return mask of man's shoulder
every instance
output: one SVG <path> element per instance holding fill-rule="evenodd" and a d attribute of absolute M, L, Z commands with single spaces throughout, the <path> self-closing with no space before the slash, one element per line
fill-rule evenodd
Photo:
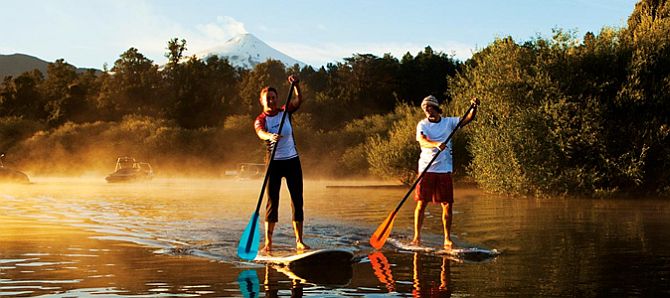
<path fill-rule="evenodd" d="M 460 118 L 458 117 L 442 117 L 443 121 L 445 121 L 447 123 L 453 124 L 457 124 L 460 120 Z"/>
<path fill-rule="evenodd" d="M 423 119 L 419 121 L 418 120 L 417 126 L 416 124 L 417 129 L 422 129 L 426 127 L 427 125 L 428 127 L 429 122 L 427 118 L 425 118 Z"/>
<path fill-rule="evenodd" d="M 429 119 L 428 118 L 425 118 L 421 119 L 418 123 L 418 125 L 425 125 L 431 123 Z"/>

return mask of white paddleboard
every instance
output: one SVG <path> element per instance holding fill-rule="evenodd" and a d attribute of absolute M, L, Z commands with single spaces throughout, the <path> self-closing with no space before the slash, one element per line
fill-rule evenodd
<path fill-rule="evenodd" d="M 353 274 L 353 270 L 354 254 L 350 251 L 342 249 L 320 249 L 307 251 L 303 253 L 286 255 L 287 252 L 275 252 L 274 255 L 258 255 L 254 261 L 268 264 L 278 271 L 283 273 L 292 279 L 300 280 L 304 283 L 310 283 L 326 285 L 345 285 L 350 282 Z"/>
<path fill-rule="evenodd" d="M 469 259 L 473 260 L 476 259 L 483 260 L 493 258 L 501 253 L 495 249 L 488 250 L 488 249 L 473 247 L 461 247 L 449 249 L 437 248 L 413 245 L 393 238 L 388 238 L 387 243 L 400 250 L 404 251 L 417 252 L 438 255 L 446 255 L 462 259 Z"/>
<path fill-rule="evenodd" d="M 321 266 L 334 265 L 351 265 L 354 256 L 352 252 L 344 249 L 320 249 L 318 250 L 311 250 L 296 254 L 282 256 L 281 253 L 276 254 L 264 255 L 259 254 L 253 261 L 264 263 L 279 264 L 291 267 Z"/>

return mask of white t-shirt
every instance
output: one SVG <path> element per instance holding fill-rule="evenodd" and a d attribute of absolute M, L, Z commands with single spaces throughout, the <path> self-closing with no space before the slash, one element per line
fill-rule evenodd
<path fill-rule="evenodd" d="M 442 117 L 438 123 L 430 122 L 427 118 L 422 120 L 417 124 L 416 133 L 417 139 L 422 134 L 432 141 L 444 142 L 450 134 L 456 127 L 460 119 L 457 117 Z M 444 173 L 453 172 L 452 147 L 452 140 L 449 140 L 444 151 L 440 153 L 427 172 L 440 173 Z M 440 149 L 435 148 L 422 148 L 418 164 L 418 170 L 420 174 Z"/>
<path fill-rule="evenodd" d="M 298 156 L 294 140 L 292 127 L 289 114 L 287 116 L 282 128 L 281 137 L 278 143 L 274 158 L 274 160 L 287 160 Z M 263 113 L 257 117 L 255 127 L 263 127 L 267 132 L 274 133 L 278 133 L 279 127 L 284 111 L 281 111 L 273 116 Z"/>

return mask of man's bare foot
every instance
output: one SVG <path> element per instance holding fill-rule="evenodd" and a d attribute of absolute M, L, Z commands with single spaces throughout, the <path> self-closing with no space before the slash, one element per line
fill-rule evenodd
<path fill-rule="evenodd" d="M 410 245 L 415 246 L 419 246 L 421 245 L 421 241 L 417 239 L 415 239 L 411 241 L 410 244 Z"/>
<path fill-rule="evenodd" d="M 273 245 L 270 244 L 266 244 L 260 251 L 260 253 L 265 254 L 270 254 L 272 250 L 271 246 Z"/>
<path fill-rule="evenodd" d="M 449 240 L 445 240 L 444 245 L 444 249 L 447 250 L 451 250 L 453 246 L 453 242 Z"/>
<path fill-rule="evenodd" d="M 303 242 L 298 242 L 296 245 L 296 250 L 301 251 L 308 250 L 311 248 Z"/>

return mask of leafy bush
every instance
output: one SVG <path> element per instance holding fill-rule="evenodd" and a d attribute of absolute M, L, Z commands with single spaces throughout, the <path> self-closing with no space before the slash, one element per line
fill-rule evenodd
<path fill-rule="evenodd" d="M 373 175 L 386 178 L 397 179 L 402 183 L 409 184 L 415 179 L 417 162 L 420 151 L 416 141 L 416 126 L 419 120 L 423 117 L 423 113 L 420 108 L 410 106 L 406 104 L 398 104 L 394 112 L 397 118 L 386 136 L 379 134 L 369 137 L 366 142 L 367 152 L 367 159 L 370 166 L 370 170 Z"/>

